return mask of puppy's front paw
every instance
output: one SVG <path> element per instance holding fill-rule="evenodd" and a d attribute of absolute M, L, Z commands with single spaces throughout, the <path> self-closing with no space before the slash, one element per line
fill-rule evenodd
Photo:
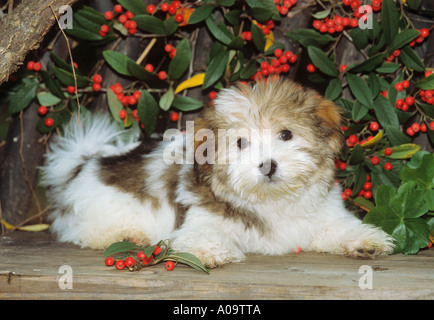
<path fill-rule="evenodd" d="M 394 248 L 393 238 L 383 231 L 370 225 L 361 225 L 357 231 L 358 238 L 353 240 L 349 241 L 345 245 L 345 251 L 347 255 L 357 258 L 374 258 L 380 255 L 386 255 L 392 253 Z"/>

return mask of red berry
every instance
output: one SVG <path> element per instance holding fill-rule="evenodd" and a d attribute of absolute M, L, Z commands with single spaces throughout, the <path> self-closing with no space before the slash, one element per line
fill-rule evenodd
<path fill-rule="evenodd" d="M 132 95 L 128 97 L 128 104 L 131 105 L 135 105 L 137 103 L 137 99 Z"/>
<path fill-rule="evenodd" d="M 127 114 L 126 110 L 120 110 L 118 115 L 120 119 L 124 120 L 126 118 Z"/>
<path fill-rule="evenodd" d="M 98 74 L 95 74 L 92 78 L 93 82 L 96 83 L 101 83 L 102 81 L 102 76 Z"/>
<path fill-rule="evenodd" d="M 372 189 L 372 183 L 370 182 L 365 182 L 364 186 L 363 187 L 364 190 L 367 191 Z"/>
<path fill-rule="evenodd" d="M 152 15 L 154 12 L 155 14 L 156 9 L 155 5 L 151 4 L 149 4 L 146 9 L 147 9 L 147 12 Z"/>
<path fill-rule="evenodd" d="M 161 4 L 161 7 L 160 7 L 163 12 L 167 12 L 169 8 L 169 4 L 165 2 Z"/>
<path fill-rule="evenodd" d="M 184 20 L 184 18 L 182 14 L 176 14 L 175 17 L 175 22 L 180 23 L 182 23 Z"/>
<path fill-rule="evenodd" d="M 398 49 L 393 52 L 393 56 L 398 57 L 400 54 L 400 50 Z"/>
<path fill-rule="evenodd" d="M 161 253 L 161 247 L 160 246 L 156 246 L 153 252 L 153 253 L 155 256 Z"/>
<path fill-rule="evenodd" d="M 420 125 L 417 123 L 415 123 L 411 125 L 411 127 L 415 133 L 419 132 L 420 130 Z"/>
<path fill-rule="evenodd" d="M 351 19 L 350 20 L 350 26 L 354 28 L 357 27 L 358 27 L 359 23 L 359 21 L 357 19 L 353 18 Z"/>
<path fill-rule="evenodd" d="M 411 96 L 407 96 L 409 97 L 406 97 L 405 102 L 406 103 L 410 106 L 414 104 L 415 99 Z"/>
<path fill-rule="evenodd" d="M 410 136 L 413 136 L 415 133 L 413 129 L 411 128 L 413 127 L 409 127 L 406 129 L 406 133 Z"/>
<path fill-rule="evenodd" d="M 348 199 L 348 196 L 344 193 L 346 192 L 342 192 L 341 195 L 342 200 L 344 200 L 344 201 Z"/>
<path fill-rule="evenodd" d="M 363 195 L 366 199 L 368 199 L 372 198 L 372 191 L 368 190 L 370 191 L 365 191 Z"/>
<path fill-rule="evenodd" d="M 164 48 L 164 50 L 168 53 L 172 51 L 173 50 L 173 46 L 169 44 L 166 44 Z"/>
<path fill-rule="evenodd" d="M 67 86 L 67 89 L 68 93 L 72 94 L 75 93 L 76 89 L 74 86 Z"/>
<path fill-rule="evenodd" d="M 129 19 L 126 17 L 127 16 L 123 14 L 119 16 L 118 21 L 123 24 Z"/>
<path fill-rule="evenodd" d="M 404 104 L 404 100 L 402 99 L 398 99 L 395 103 L 396 108 L 401 109 Z"/>
<path fill-rule="evenodd" d="M 283 64 L 281 67 L 282 72 L 286 73 L 287 72 L 288 72 L 290 68 L 288 64 Z"/>
<path fill-rule="evenodd" d="M 378 165 L 379 163 L 379 158 L 375 156 L 374 155 L 371 159 L 371 163 L 374 165 Z"/>
<path fill-rule="evenodd" d="M 344 192 L 347 196 L 351 196 L 352 194 L 352 190 L 348 188 L 344 190 Z"/>
<path fill-rule="evenodd" d="M 172 261 L 167 261 L 165 264 L 165 269 L 169 271 L 172 271 L 175 267 L 175 263 Z"/>
<path fill-rule="evenodd" d="M 172 112 L 170 116 L 171 121 L 175 122 L 176 121 L 179 119 L 179 114 L 176 112 Z"/>
<path fill-rule="evenodd" d="M 350 135 L 348 138 L 348 142 L 350 142 L 352 144 L 356 144 L 358 141 L 358 139 L 356 135 Z"/>
<path fill-rule="evenodd" d="M 99 32 L 98 32 L 101 37 L 104 37 L 108 34 L 102 31 L 100 29 Z"/>
<path fill-rule="evenodd" d="M 121 13 L 123 10 L 122 6 L 119 4 L 118 4 L 114 6 L 114 11 L 117 13 Z"/>
<path fill-rule="evenodd" d="M 47 113 L 48 109 L 44 106 L 40 106 L 37 110 L 38 114 L 41 116 L 43 116 Z"/>
<path fill-rule="evenodd" d="M 151 73 L 154 71 L 154 68 L 152 64 L 146 64 L 145 66 L 145 70 Z"/>
<path fill-rule="evenodd" d="M 108 33 L 110 28 L 109 27 L 109 26 L 105 24 L 101 26 L 100 29 L 101 32 Z"/>
<path fill-rule="evenodd" d="M 126 11 L 126 13 L 125 14 L 128 19 L 132 19 L 134 16 L 134 14 L 130 11 Z"/>
<path fill-rule="evenodd" d="M 106 11 L 104 15 L 105 19 L 109 21 L 113 19 L 113 12 L 109 11 Z"/>
<path fill-rule="evenodd" d="M 136 100 L 139 100 L 141 96 L 141 92 L 139 91 L 134 91 L 133 96 Z"/>
<path fill-rule="evenodd" d="M 275 48 L 274 54 L 277 58 L 281 57 L 283 53 L 282 49 L 278 48 L 276 50 Z"/>
<path fill-rule="evenodd" d="M 342 64 L 340 67 L 340 71 L 343 72 L 344 72 L 347 67 L 347 65 L 346 64 Z"/>
<path fill-rule="evenodd" d="M 403 80 L 402 84 L 405 89 L 407 89 L 408 88 L 410 84 L 408 80 Z"/>
<path fill-rule="evenodd" d="M 213 91 L 212 90 L 209 94 L 209 98 L 212 100 L 216 98 L 217 96 L 217 92 Z"/>
<path fill-rule="evenodd" d="M 167 73 L 164 71 L 160 71 L 158 74 L 158 78 L 161 80 L 165 80 L 167 77 Z"/>
<path fill-rule="evenodd" d="M 125 264 L 124 260 L 118 260 L 115 265 L 118 270 L 121 270 L 125 268 Z"/>
<path fill-rule="evenodd" d="M 142 262 L 145 266 L 146 265 L 152 262 L 153 261 L 153 257 L 152 255 L 149 257 L 147 257 L 146 255 L 142 258 Z"/>
<path fill-rule="evenodd" d="M 422 123 L 420 126 L 420 131 L 423 132 L 427 132 L 427 127 L 425 123 Z"/>
<path fill-rule="evenodd" d="M 434 131 L 434 121 L 432 121 L 429 123 L 429 127 L 431 131 Z"/>
<path fill-rule="evenodd" d="M 41 63 L 37 62 L 35 62 L 34 65 L 33 70 L 36 71 L 40 71 L 42 67 Z"/>
<path fill-rule="evenodd" d="M 46 127 L 52 127 L 54 123 L 54 120 L 50 117 L 49 117 L 45 119 L 44 123 Z"/>
<path fill-rule="evenodd" d="M 108 266 L 112 266 L 114 263 L 114 258 L 110 257 L 109 257 L 105 259 L 105 265 Z"/>
<path fill-rule="evenodd" d="M 170 6 L 169 4 L 168 11 L 170 15 L 174 15 L 175 14 L 177 10 L 176 6 L 172 3 Z"/>
<path fill-rule="evenodd" d="M 399 92 L 403 91 L 404 89 L 403 83 L 401 82 L 399 82 L 395 84 L 395 89 Z"/>
<path fill-rule="evenodd" d="M 388 156 L 392 154 L 393 152 L 392 148 L 388 148 L 390 147 L 386 148 L 385 147 L 384 153 L 387 157 Z"/>
<path fill-rule="evenodd" d="M 388 171 L 392 170 L 393 166 L 391 163 L 387 162 L 386 164 L 385 162 L 384 169 Z"/>
<path fill-rule="evenodd" d="M 423 38 L 427 38 L 429 34 L 429 30 L 426 28 L 424 28 L 420 30 L 420 34 Z"/>
<path fill-rule="evenodd" d="M 344 162 L 340 162 L 338 166 L 340 170 L 344 171 L 345 169 L 346 171 L 347 166 L 348 165 Z"/>
<path fill-rule="evenodd" d="M 35 65 L 34 61 L 29 61 L 27 64 L 27 69 L 29 70 L 33 70 L 34 68 L 34 63 Z"/>
<path fill-rule="evenodd" d="M 377 131 L 379 128 L 379 124 L 376 122 L 371 122 L 370 125 L 370 130 L 373 131 Z"/>
<path fill-rule="evenodd" d="M 92 87 L 93 91 L 98 92 L 101 90 L 101 84 L 99 83 L 93 83 Z"/>
<path fill-rule="evenodd" d="M 315 66 L 313 64 L 309 64 L 307 67 L 307 71 L 311 73 L 315 72 Z"/>
<path fill-rule="evenodd" d="M 137 258 L 141 260 L 146 257 L 145 253 L 142 251 L 137 254 Z"/>
<path fill-rule="evenodd" d="M 135 259 L 131 257 L 129 257 L 125 259 L 125 266 L 129 268 L 133 267 L 135 264 Z"/>

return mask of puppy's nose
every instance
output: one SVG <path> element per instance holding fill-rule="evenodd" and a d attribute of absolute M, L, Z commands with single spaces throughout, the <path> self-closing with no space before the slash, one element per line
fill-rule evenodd
<path fill-rule="evenodd" d="M 271 178 L 274 173 L 276 172 L 277 164 L 274 160 L 270 160 L 262 163 L 259 166 L 259 170 L 262 174 Z"/>

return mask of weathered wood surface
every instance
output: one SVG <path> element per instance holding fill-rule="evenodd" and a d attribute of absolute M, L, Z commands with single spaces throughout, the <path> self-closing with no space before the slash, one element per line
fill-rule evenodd
<path fill-rule="evenodd" d="M 15 232 L 0 238 L 0 299 L 205 299 L 241 299 L 245 300 L 256 299 L 434 299 L 434 249 L 421 251 L 418 255 L 408 256 L 400 254 L 372 260 L 361 260 L 338 256 L 308 253 L 293 254 L 277 257 L 250 255 L 245 263 L 233 264 L 212 270 L 209 275 L 179 264 L 173 272 L 165 271 L 163 263 L 137 272 L 121 271 L 104 266 L 103 251 L 80 249 L 73 245 L 57 243 L 48 233 L 33 234 L 21 232 Z M 373 289 L 360 289 L 359 280 L 362 275 L 358 270 L 363 264 L 373 267 Z M 58 270 L 63 264 L 72 267 L 72 289 L 60 289 L 59 282 L 64 274 Z"/>

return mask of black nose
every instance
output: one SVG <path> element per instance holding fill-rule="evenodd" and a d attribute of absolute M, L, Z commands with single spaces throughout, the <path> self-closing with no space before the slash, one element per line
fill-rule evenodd
<path fill-rule="evenodd" d="M 271 178 L 276 171 L 277 165 L 277 163 L 273 160 L 269 161 L 267 161 L 260 164 L 259 166 L 259 170 L 262 174 Z"/>

